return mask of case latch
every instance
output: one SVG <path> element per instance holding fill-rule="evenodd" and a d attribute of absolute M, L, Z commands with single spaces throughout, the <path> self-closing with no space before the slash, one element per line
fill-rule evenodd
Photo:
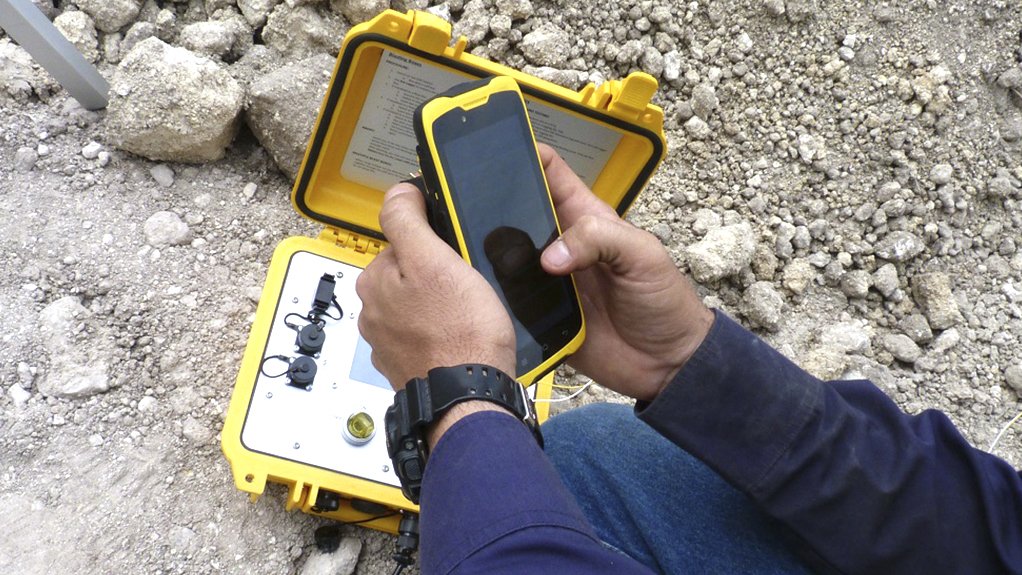
<path fill-rule="evenodd" d="M 642 72 L 634 72 L 621 81 L 615 80 L 605 82 L 595 89 L 588 89 L 582 93 L 587 104 L 594 107 L 607 109 L 611 113 L 623 119 L 634 120 L 639 118 L 645 111 L 658 87 L 657 81 L 651 76 Z"/>
<path fill-rule="evenodd" d="M 379 241 L 366 238 L 345 230 L 340 230 L 332 228 L 327 228 L 322 233 L 320 237 L 336 244 L 341 247 L 352 249 L 359 253 L 367 253 L 372 255 L 379 254 L 382 245 Z"/>
<path fill-rule="evenodd" d="M 408 40 L 408 45 L 434 55 L 442 54 L 451 40 L 451 24 L 436 15 L 422 11 L 415 11 L 412 28 Z"/>

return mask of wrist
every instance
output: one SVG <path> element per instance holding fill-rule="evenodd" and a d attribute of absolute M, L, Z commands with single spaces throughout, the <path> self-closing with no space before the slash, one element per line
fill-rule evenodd
<path fill-rule="evenodd" d="M 431 452 L 445 433 L 459 421 L 473 414 L 488 411 L 503 413 L 513 417 L 512 413 L 506 409 L 492 402 L 480 400 L 471 400 L 456 404 L 449 409 L 434 423 L 426 429 L 426 440 Z"/>

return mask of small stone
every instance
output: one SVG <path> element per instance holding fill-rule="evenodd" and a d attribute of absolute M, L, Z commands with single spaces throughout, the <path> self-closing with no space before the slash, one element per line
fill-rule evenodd
<path fill-rule="evenodd" d="M 299 575 L 351 575 L 356 569 L 362 546 L 361 540 L 356 537 L 346 537 L 341 540 L 339 548 L 332 553 L 313 552 L 306 561 L 301 570 Z"/>
<path fill-rule="evenodd" d="M 213 435 L 209 428 L 204 425 L 196 419 L 192 417 L 187 417 L 182 426 L 182 433 L 184 437 L 193 443 L 199 445 L 204 444 L 209 442 Z"/>
<path fill-rule="evenodd" d="M 882 346 L 898 360 L 907 363 L 914 363 L 922 356 L 922 351 L 918 345 L 910 338 L 903 334 L 886 334 L 882 340 Z"/>
<path fill-rule="evenodd" d="M 248 182 L 244 187 L 242 191 L 243 196 L 247 199 L 251 200 L 255 196 L 257 189 L 257 185 L 252 182 Z"/>
<path fill-rule="evenodd" d="M 14 167 L 17 172 L 22 173 L 26 173 L 31 172 L 39 158 L 38 150 L 28 147 L 21 147 L 15 152 L 14 161 Z"/>
<path fill-rule="evenodd" d="M 530 17 L 534 14 L 534 8 L 530 0 L 496 0 L 495 3 L 498 13 L 508 15 L 514 20 L 524 20 Z"/>
<path fill-rule="evenodd" d="M 712 86 L 705 84 L 698 84 L 692 90 L 692 96 L 690 100 L 693 112 L 703 120 L 709 120 L 711 113 L 719 106 L 719 101 Z"/>
<path fill-rule="evenodd" d="M 928 322 L 923 314 L 914 313 L 906 316 L 898 323 L 898 327 L 905 335 L 909 337 L 918 344 L 924 345 L 933 340 L 933 334 Z"/>
<path fill-rule="evenodd" d="M 872 334 L 869 326 L 864 320 L 839 323 L 821 328 L 815 339 L 824 346 L 846 354 L 862 354 L 867 352 L 870 348 Z"/>
<path fill-rule="evenodd" d="M 96 62 L 99 57 L 99 48 L 96 28 L 90 16 L 82 11 L 65 11 L 54 19 L 53 24 L 68 41 L 90 62 Z"/>
<path fill-rule="evenodd" d="M 963 319 L 952 291 L 950 277 L 940 271 L 917 275 L 912 278 L 912 291 L 916 304 L 920 307 L 927 319 L 932 329 L 943 330 L 951 327 Z"/>
<path fill-rule="evenodd" d="M 809 134 L 799 134 L 797 141 L 797 149 L 799 156 L 804 163 L 811 164 L 814 160 L 822 158 L 824 154 L 824 145 L 822 140 Z"/>
<path fill-rule="evenodd" d="M 754 45 L 754 44 L 751 38 L 746 32 L 741 32 L 736 41 L 737 46 L 740 51 L 744 53 L 747 53 L 751 51 Z"/>
<path fill-rule="evenodd" d="M 136 19 L 140 11 L 142 4 L 141 0 L 75 0 L 75 4 L 83 11 L 90 15 L 95 24 L 96 28 L 104 32 L 111 33 L 116 32 Z"/>
<path fill-rule="evenodd" d="M 891 263 L 886 263 L 875 271 L 873 275 L 873 285 L 885 298 L 889 298 L 899 287 L 900 283 L 896 266 Z"/>
<path fill-rule="evenodd" d="M 23 407 L 31 397 L 31 393 L 18 385 L 11 385 L 8 390 L 8 393 L 15 405 L 19 407 Z"/>
<path fill-rule="evenodd" d="M 1018 394 L 1022 397 L 1022 364 L 1015 363 L 1009 366 L 1004 371 L 1005 382 Z"/>
<path fill-rule="evenodd" d="M 688 134 L 695 140 L 703 140 L 709 138 L 712 133 L 711 129 L 707 123 L 702 118 L 694 115 L 685 122 L 685 128 Z"/>
<path fill-rule="evenodd" d="M 838 49 L 838 55 L 842 60 L 846 61 L 850 61 L 854 59 L 855 55 L 855 51 L 851 48 L 846 46 L 843 46 Z"/>
<path fill-rule="evenodd" d="M 879 257 L 897 263 L 903 263 L 915 257 L 924 251 L 925 245 L 921 238 L 910 232 L 898 230 L 889 233 L 875 246 L 875 254 Z"/>
<path fill-rule="evenodd" d="M 782 318 L 785 305 L 783 297 L 774 288 L 771 282 L 761 281 L 752 284 L 743 295 L 741 308 L 742 312 L 753 325 L 772 331 L 777 331 Z"/>
<path fill-rule="evenodd" d="M 784 269 L 782 276 L 782 285 L 794 294 L 801 295 L 812 282 L 816 275 L 816 272 L 813 267 L 806 259 L 798 258 L 790 262 Z"/>
<path fill-rule="evenodd" d="M 159 211 L 148 218 L 144 226 L 144 232 L 147 244 L 156 248 L 171 246 L 188 245 L 191 241 L 192 235 L 188 226 L 177 214 L 167 211 Z"/>
<path fill-rule="evenodd" d="M 81 153 L 84 158 L 91 160 L 97 159 L 99 154 L 102 150 L 102 145 L 94 141 L 92 141 L 82 148 Z"/>
<path fill-rule="evenodd" d="M 685 252 L 693 277 L 700 283 L 716 281 L 736 274 L 749 265 L 755 252 L 756 242 L 751 225 L 745 221 L 741 223 L 710 230 L 700 241 L 688 246 Z"/>
<path fill-rule="evenodd" d="M 170 187 L 174 184 L 175 175 L 172 168 L 164 164 L 159 164 L 150 168 L 150 174 L 155 181 L 162 187 Z"/>
<path fill-rule="evenodd" d="M 96 447 L 103 445 L 105 439 L 99 434 L 93 434 L 88 437 L 88 441 L 91 446 Z"/>
<path fill-rule="evenodd" d="M 770 16 L 777 17 L 784 15 L 786 10 L 784 0 L 763 0 L 763 6 L 765 10 Z"/>
<path fill-rule="evenodd" d="M 74 296 L 64 296 L 46 306 L 39 314 L 39 330 L 50 360 L 49 367 L 38 383 L 38 389 L 43 395 L 64 398 L 83 398 L 107 391 L 110 385 L 107 359 L 110 355 L 112 343 L 104 327 L 91 325 L 87 338 L 80 337 L 83 324 L 88 326 L 92 313 Z"/>
<path fill-rule="evenodd" d="M 157 32 L 156 26 L 149 22 L 136 22 L 127 31 L 121 44 L 120 49 L 122 54 L 126 54 L 132 50 L 139 43 L 149 38 L 156 36 Z"/>
<path fill-rule="evenodd" d="M 842 275 L 840 281 L 840 289 L 847 297 L 852 298 L 861 299 L 866 297 L 872 281 L 871 275 L 866 270 L 852 270 Z"/>
<path fill-rule="evenodd" d="M 158 403 L 155 397 L 149 396 L 145 396 L 138 401 L 137 407 L 140 412 L 150 412 L 155 410 Z"/>
<path fill-rule="evenodd" d="M 390 4 L 389 0 L 331 0 L 330 4 L 332 9 L 343 14 L 349 23 L 356 24 L 366 21 L 374 17 L 388 8 Z"/>
<path fill-rule="evenodd" d="M 264 25 L 268 17 L 279 0 L 238 0 L 237 5 L 243 16 L 250 25 L 256 28 L 260 27 Z"/>
<path fill-rule="evenodd" d="M 665 80 L 670 81 L 677 80 L 680 76 L 681 72 L 682 58 L 680 53 L 676 50 L 672 50 L 664 54 L 664 61 L 663 76 Z"/>
<path fill-rule="evenodd" d="M 948 184 L 951 180 L 953 173 L 953 169 L 951 165 L 943 163 L 935 165 L 931 170 L 930 175 L 931 181 L 938 186 Z"/>
<path fill-rule="evenodd" d="M 237 39 L 236 35 L 237 31 L 228 21 L 206 21 L 192 23 L 183 27 L 178 38 L 178 44 L 196 53 L 219 58 L 227 56 L 230 52 Z"/>
<path fill-rule="evenodd" d="M 528 61 L 537 65 L 544 66 L 563 67 L 570 53 L 570 36 L 565 30 L 550 22 L 545 22 L 524 36 L 518 46 Z"/>

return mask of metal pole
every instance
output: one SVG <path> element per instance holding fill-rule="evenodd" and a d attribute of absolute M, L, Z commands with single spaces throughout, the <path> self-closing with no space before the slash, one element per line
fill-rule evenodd
<path fill-rule="evenodd" d="M 107 107 L 109 86 L 99 73 L 30 0 L 0 0 L 0 26 L 20 45 L 86 109 L 97 110 Z"/>

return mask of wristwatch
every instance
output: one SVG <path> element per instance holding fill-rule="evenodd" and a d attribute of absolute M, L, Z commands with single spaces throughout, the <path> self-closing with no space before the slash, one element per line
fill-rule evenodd
<path fill-rule="evenodd" d="M 429 425 L 439 420 L 445 412 L 458 403 L 471 400 L 489 401 L 505 408 L 525 423 L 542 448 L 543 442 L 534 405 L 521 384 L 498 369 L 480 364 L 467 364 L 451 367 L 440 367 L 429 370 L 426 378 L 414 378 L 401 390 L 396 393 L 393 405 L 388 408 L 385 417 L 385 426 L 387 449 L 405 496 L 414 503 L 418 504 L 424 469 L 429 453 L 425 435 Z"/>

